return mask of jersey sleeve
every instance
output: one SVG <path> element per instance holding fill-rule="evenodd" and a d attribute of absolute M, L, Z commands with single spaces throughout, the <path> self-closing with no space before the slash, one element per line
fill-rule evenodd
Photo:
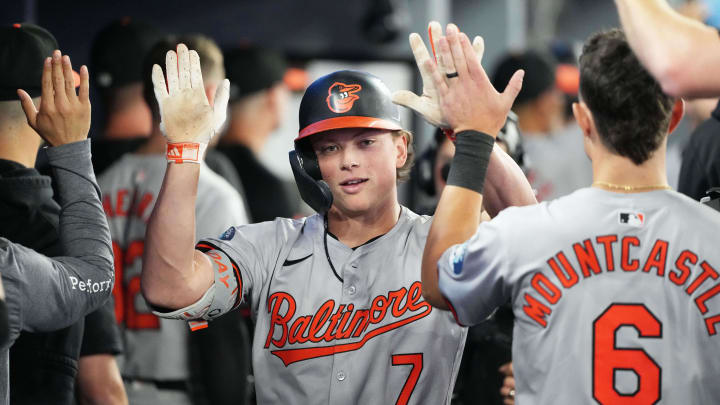
<path fill-rule="evenodd" d="M 237 267 L 238 285 L 244 299 L 249 299 L 254 289 L 262 286 L 269 275 L 275 264 L 275 259 L 284 246 L 285 237 L 282 227 L 282 222 L 288 220 L 278 219 L 274 221 L 230 227 L 219 238 L 209 238 L 201 240 L 197 245 L 197 249 L 203 251 L 213 259 L 213 251 L 220 252 L 228 257 L 230 265 Z"/>
<path fill-rule="evenodd" d="M 198 301 L 187 307 L 171 312 L 154 311 L 153 313 L 161 317 L 189 321 L 190 330 L 202 329 L 207 326 L 207 321 L 214 319 L 236 308 L 243 302 L 252 301 L 257 303 L 257 295 L 269 276 L 280 254 L 285 248 L 292 221 L 285 219 L 276 219 L 275 221 L 249 225 L 234 226 L 229 228 L 218 238 L 210 238 L 199 241 L 195 247 L 210 259 L 215 282 Z"/>
<path fill-rule="evenodd" d="M 447 249 L 438 261 L 439 288 L 449 305 L 458 323 L 465 326 L 475 325 L 485 320 L 498 307 L 510 298 L 509 273 L 512 267 L 507 254 L 508 246 L 504 231 L 508 225 L 501 214 L 491 221 L 481 223 L 476 232 L 470 239 L 461 244 L 454 245 Z"/>
<path fill-rule="evenodd" d="M 105 267 L 100 267 L 83 259 L 72 257 L 49 258 L 22 246 L 13 244 L 4 239 L 0 239 L 0 267 L 2 271 L 3 285 L 6 291 L 6 299 L 11 337 L 16 337 L 21 330 L 32 332 L 48 332 L 64 328 L 78 321 L 90 311 L 101 306 L 108 298 L 113 288 L 112 262 L 108 261 Z"/>

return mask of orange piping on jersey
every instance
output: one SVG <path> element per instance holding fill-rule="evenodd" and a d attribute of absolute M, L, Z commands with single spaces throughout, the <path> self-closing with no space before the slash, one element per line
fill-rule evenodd
<path fill-rule="evenodd" d="M 460 322 L 455 309 L 451 302 L 446 298 L 446 297 L 442 296 L 443 299 L 450 310 L 456 322 L 459 326 L 465 327 L 465 325 L 464 325 Z"/>

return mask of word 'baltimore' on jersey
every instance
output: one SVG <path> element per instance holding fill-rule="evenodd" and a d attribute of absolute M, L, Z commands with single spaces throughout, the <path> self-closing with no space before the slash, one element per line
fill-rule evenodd
<path fill-rule="evenodd" d="M 421 283 L 417 280 L 408 289 L 404 287 L 375 297 L 369 309 L 356 309 L 353 304 L 345 305 L 341 304 L 336 308 L 334 299 L 328 300 L 312 315 L 299 316 L 291 323 L 296 311 L 296 303 L 293 296 L 285 292 L 272 293 L 268 301 L 271 308 L 271 323 L 265 346 L 267 350 L 272 344 L 276 349 L 271 352 L 281 359 L 286 366 L 296 362 L 360 349 L 366 342 L 373 338 L 423 318 L 430 314 L 432 307 L 422 300 Z M 337 343 L 332 345 L 301 348 L 293 348 L 292 345 L 305 343 L 309 341 L 315 343 L 324 342 Z M 394 320 L 388 323 L 383 321 L 389 313 Z M 370 324 L 380 325 L 368 331 Z M 360 339 L 347 342 L 355 337 Z"/>
<path fill-rule="evenodd" d="M 559 252 L 547 260 L 549 270 L 535 272 L 531 280 L 532 292 L 524 294 L 525 304 L 523 308 L 524 313 L 544 329 L 548 323 L 547 316 L 551 315 L 553 306 L 561 300 L 564 290 L 570 289 L 582 281 L 589 279 L 594 275 L 601 276 L 605 273 L 621 272 L 630 273 L 639 272 L 663 278 L 667 277 L 666 281 L 676 288 L 683 288 L 689 298 L 697 292 L 694 299 L 698 310 L 704 319 L 708 334 L 714 336 L 717 332 L 716 325 L 720 323 L 720 313 L 705 317 L 708 311 L 706 302 L 720 293 L 720 282 L 703 291 L 699 289 L 708 279 L 717 280 L 719 276 L 718 272 L 708 263 L 691 250 L 683 249 L 676 257 L 670 258 L 672 264 L 668 269 L 668 258 L 669 242 L 661 239 L 655 240 L 649 255 L 644 259 L 633 253 L 641 248 L 641 240 L 636 236 L 602 235 L 573 244 L 571 253 Z M 614 246 L 620 245 L 620 255 L 614 255 Z M 600 266 L 603 260 L 598 258 L 604 254 L 605 267 Z M 574 257 L 577 265 L 571 264 L 569 257 Z M 541 301 L 537 295 L 546 301 L 548 305 Z M 583 277 L 579 276 L 578 267 Z"/>

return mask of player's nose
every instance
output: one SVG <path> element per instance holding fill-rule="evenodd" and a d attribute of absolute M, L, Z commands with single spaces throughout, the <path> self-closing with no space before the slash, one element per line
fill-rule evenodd
<path fill-rule="evenodd" d="M 341 161 L 341 170 L 349 170 L 360 166 L 360 162 L 358 154 L 353 151 L 353 148 L 344 148 L 343 155 Z"/>

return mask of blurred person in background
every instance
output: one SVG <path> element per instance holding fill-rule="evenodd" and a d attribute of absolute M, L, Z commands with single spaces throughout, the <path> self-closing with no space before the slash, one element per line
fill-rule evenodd
<path fill-rule="evenodd" d="M 144 56 L 162 36 L 161 32 L 153 26 L 126 17 L 112 22 L 101 30 L 93 40 L 90 57 L 90 67 L 93 73 L 92 78 L 102 100 L 104 125 L 101 131 L 94 136 L 92 144 L 93 164 L 97 176 L 124 154 L 135 151 L 145 140 L 152 131 L 152 118 L 150 110 L 143 97 L 142 61 Z M 125 57 L 129 52 L 137 56 L 133 58 Z"/>
<path fill-rule="evenodd" d="M 102 99 L 104 126 L 101 132 L 93 139 L 92 148 L 94 169 L 98 176 L 123 155 L 137 150 L 152 132 L 152 117 L 150 109 L 143 96 L 143 68 L 142 64 L 144 57 L 155 44 L 163 38 L 163 33 L 155 27 L 124 17 L 110 23 L 97 34 L 91 48 L 91 68 L 94 72 L 93 81 Z M 242 185 L 232 165 L 221 155 L 211 152 L 206 160 L 209 167 L 226 179 L 242 194 Z M 131 53 L 138 57 L 132 58 L 123 57 Z M 216 56 L 212 60 L 221 60 L 222 56 Z"/>
<path fill-rule="evenodd" d="M 700 200 L 711 187 L 720 187 L 720 103 L 718 103 L 710 117 L 697 127 L 691 135 L 690 139 L 683 152 L 678 184 L 678 191 L 696 200 Z"/>
<path fill-rule="evenodd" d="M 246 195 L 251 222 L 271 221 L 278 217 L 292 217 L 297 214 L 299 201 L 292 185 L 276 176 L 260 161 L 259 157 L 273 131 L 279 128 L 288 99 L 288 90 L 283 80 L 287 68 L 285 59 L 279 52 L 255 47 L 233 49 L 225 54 L 226 73 L 231 84 L 227 130 L 220 140 L 217 149 L 231 160 L 241 179 Z"/>
<path fill-rule="evenodd" d="M 131 404 L 190 404 L 193 392 L 200 396 L 209 391 L 202 386 L 203 376 L 195 376 L 190 358 L 189 329 L 184 323 L 157 318 L 140 293 L 140 270 L 142 266 L 146 224 L 157 198 L 166 168 L 166 142 L 160 127 L 160 113 L 153 91 L 151 72 L 152 64 L 164 64 L 166 51 L 175 49 L 179 42 L 191 43 L 203 58 L 202 71 L 207 78 L 204 84 L 210 103 L 214 102 L 215 92 L 224 77 L 222 55 L 216 44 L 206 36 L 194 35 L 182 38 L 168 37 L 158 42 L 149 52 L 143 63 L 144 97 L 150 108 L 153 118 L 152 134 L 135 152 L 124 155 L 98 179 L 104 196 L 103 204 L 110 226 L 115 256 L 117 287 L 113 293 L 119 313 L 118 319 L 122 322 L 126 344 L 121 370 Z M 206 165 L 201 166 L 196 213 L 198 220 L 195 235 L 219 235 L 232 224 L 248 222 L 241 197 L 231 185 Z M 237 346 L 249 343 L 238 341 Z"/>
<path fill-rule="evenodd" d="M 505 87 L 513 73 L 519 69 L 524 69 L 526 73 L 521 91 L 513 106 L 513 112 L 518 116 L 518 124 L 523 140 L 528 179 L 534 190 L 538 201 L 550 200 L 570 193 L 591 183 L 592 177 L 591 165 L 584 153 L 582 135 L 574 122 L 568 123 L 565 113 L 565 97 L 558 83 L 556 65 L 550 57 L 537 51 L 527 51 L 520 53 L 511 53 L 502 58 L 496 67 L 492 79 L 493 84 L 496 89 Z"/>
<path fill-rule="evenodd" d="M 20 24 L 12 27 L 3 27 L 0 32 L 0 69 L 3 73 L 0 88 L 0 236 L 48 256 L 63 256 L 66 252 L 60 238 L 60 222 L 61 206 L 54 200 L 51 177 L 41 175 L 34 167 L 39 148 L 43 142 L 41 137 L 28 123 L 16 93 L 17 88 L 25 88 L 38 102 L 44 58 L 50 56 L 58 44 L 53 35 L 43 28 L 30 24 Z M 127 402 L 114 355 L 122 352 L 122 344 L 113 313 L 112 301 L 108 300 L 102 307 L 73 325 L 58 331 L 46 333 L 22 332 L 11 349 L 10 376 L 11 402 L 15 404 L 72 404 L 75 392 L 75 380 L 77 376 L 77 394 L 81 403 L 123 404 Z"/>
<path fill-rule="evenodd" d="M 429 145 L 421 155 L 417 158 L 412 170 L 411 178 L 416 187 L 427 196 L 432 198 L 429 203 L 416 209 L 418 213 L 425 215 L 432 215 L 435 210 L 439 197 L 446 184 L 452 159 L 455 152 L 454 142 L 446 135 L 442 129 L 437 128 Z M 524 158 L 523 141 L 517 125 L 517 116 L 510 111 L 505 125 L 497 137 L 497 144 L 504 151 L 524 170 Z"/>

